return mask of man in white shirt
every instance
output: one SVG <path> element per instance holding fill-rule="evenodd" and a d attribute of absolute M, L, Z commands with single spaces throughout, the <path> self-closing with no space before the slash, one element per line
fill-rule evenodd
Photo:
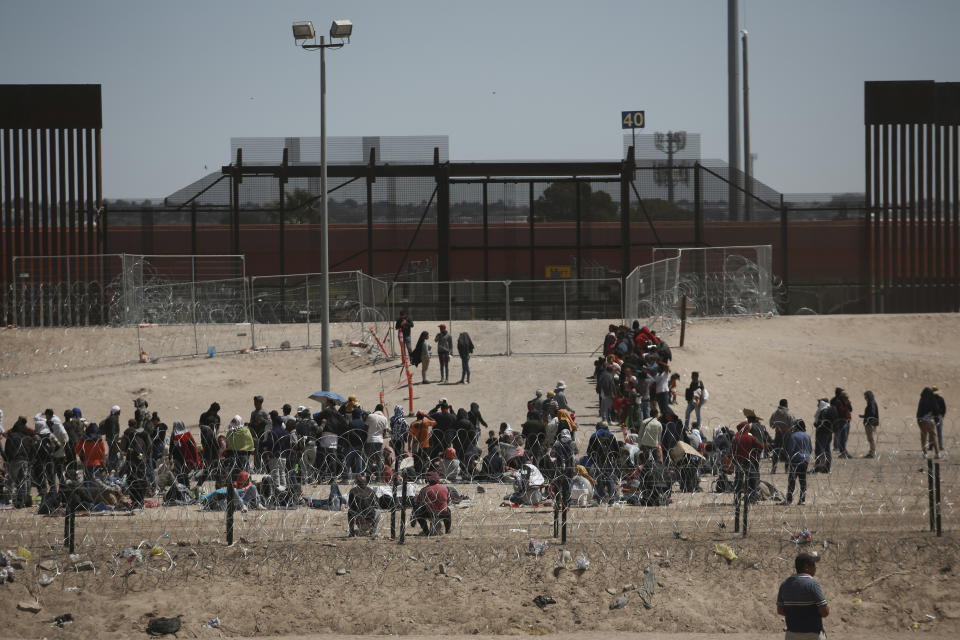
<path fill-rule="evenodd" d="M 378 480 L 382 477 L 383 467 L 383 453 L 384 435 L 389 425 L 389 421 L 383 411 L 383 404 L 378 404 L 373 412 L 366 417 L 365 422 L 367 429 L 367 437 L 365 445 L 365 453 L 367 460 L 366 470 L 374 480 Z"/>

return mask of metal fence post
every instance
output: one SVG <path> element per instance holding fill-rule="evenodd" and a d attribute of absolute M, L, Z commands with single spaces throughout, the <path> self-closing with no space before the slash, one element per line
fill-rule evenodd
<path fill-rule="evenodd" d="M 562 288 L 563 319 L 564 325 L 564 354 L 568 353 L 568 341 L 567 318 L 567 305 L 566 284 L 566 280 L 561 280 Z"/>
<path fill-rule="evenodd" d="M 13 319 L 10 324 L 20 325 L 19 319 L 17 316 L 17 283 L 18 279 L 16 267 L 17 256 L 13 256 L 11 261 L 12 277 L 12 297 L 13 307 L 8 317 Z M 67 263 L 69 268 L 69 259 Z M 68 281 L 69 279 L 69 270 L 68 272 Z"/>
<path fill-rule="evenodd" d="M 505 297 L 506 340 L 506 354 L 511 356 L 511 345 L 510 322 L 510 280 L 504 281 L 505 291 L 506 292 Z"/>
<path fill-rule="evenodd" d="M 255 334 L 256 330 L 255 319 L 255 297 L 254 293 L 256 276 L 251 276 L 249 279 L 249 308 L 248 310 L 250 323 L 251 343 L 251 349 L 256 350 L 256 341 Z M 244 283 L 244 287 L 247 288 L 247 281 L 245 278 Z"/>
<path fill-rule="evenodd" d="M 448 321 L 451 334 L 452 334 L 453 328 L 452 298 L 453 283 L 449 281 L 446 286 L 448 295 Z"/>
<path fill-rule="evenodd" d="M 310 335 L 310 322 L 311 318 L 310 307 L 309 284 L 309 274 L 305 274 L 305 289 L 306 323 L 306 347 L 310 348 L 311 344 Z"/>
<path fill-rule="evenodd" d="M 195 289 L 196 283 L 196 275 L 195 271 L 196 267 L 195 263 L 196 257 L 191 255 L 191 303 L 192 319 L 195 341 L 195 355 L 199 355 L 199 347 L 198 332 L 196 312 L 196 293 Z"/>

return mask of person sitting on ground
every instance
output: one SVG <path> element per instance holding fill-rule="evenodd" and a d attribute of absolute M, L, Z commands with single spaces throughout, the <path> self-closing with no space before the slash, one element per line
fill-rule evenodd
<path fill-rule="evenodd" d="M 432 533 L 431 521 L 443 521 L 445 534 L 450 534 L 452 521 L 449 506 L 450 494 L 448 489 L 441 484 L 441 478 L 437 472 L 429 472 L 426 477 L 428 485 L 421 489 L 416 499 L 416 505 L 412 518 L 418 523 L 422 530 L 421 535 L 427 536 Z"/>
<path fill-rule="evenodd" d="M 587 506 L 593 497 L 595 489 L 596 481 L 589 473 L 587 469 L 582 465 L 576 465 L 574 471 L 574 476 L 570 484 L 570 502 L 582 507 Z"/>
<path fill-rule="evenodd" d="M 508 462 L 508 468 L 512 470 L 514 492 L 508 498 L 509 502 L 515 505 L 535 506 L 543 502 L 542 491 L 545 485 L 545 479 L 539 468 L 527 459 L 519 456 Z"/>
<path fill-rule="evenodd" d="M 266 508 L 259 494 L 257 487 L 251 480 L 249 473 L 245 471 L 241 471 L 234 482 L 234 486 L 236 498 L 236 507 L 244 512 L 250 509 L 258 510 Z"/>
<path fill-rule="evenodd" d="M 371 539 L 376 537 L 381 515 L 379 504 L 376 494 L 373 489 L 368 486 L 368 479 L 366 474 L 361 473 L 356 478 L 355 485 L 350 491 L 348 497 L 348 517 L 349 537 L 356 537 L 361 529 L 369 529 Z"/>

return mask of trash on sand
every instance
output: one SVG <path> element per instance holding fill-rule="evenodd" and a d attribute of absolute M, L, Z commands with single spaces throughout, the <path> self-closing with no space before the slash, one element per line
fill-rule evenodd
<path fill-rule="evenodd" d="M 162 556 L 164 553 L 164 549 L 159 546 L 155 546 L 151 549 L 150 554 L 152 556 Z"/>
<path fill-rule="evenodd" d="M 146 628 L 147 633 L 151 635 L 162 635 L 175 634 L 180 630 L 181 626 L 180 615 L 173 617 L 167 617 L 155 618 L 149 621 Z"/>
<path fill-rule="evenodd" d="M 219 618 L 215 618 L 210 620 L 205 623 L 205 626 L 209 628 L 220 628 L 220 623 L 221 625 Z"/>
<path fill-rule="evenodd" d="M 807 544 L 812 542 L 812 537 L 807 527 L 805 525 L 802 530 L 791 536 L 791 541 L 797 544 Z"/>
<path fill-rule="evenodd" d="M 625 608 L 628 602 L 628 597 L 625 593 L 614 600 L 609 606 L 609 610 L 620 609 Z"/>
<path fill-rule="evenodd" d="M 38 579 L 38 583 L 42 586 L 48 586 L 54 582 L 54 578 L 43 572 Z"/>
<path fill-rule="evenodd" d="M 52 625 L 62 628 L 67 624 L 71 624 L 74 620 L 71 613 L 66 613 L 55 617 Z"/>
<path fill-rule="evenodd" d="M 509 532 L 512 533 L 527 533 L 527 529 L 510 529 Z"/>
<path fill-rule="evenodd" d="M 538 556 L 542 554 L 548 545 L 548 541 L 543 541 L 537 542 L 534 538 L 530 538 L 529 543 L 528 549 L 528 553 Z"/>
<path fill-rule="evenodd" d="M 716 545 L 713 551 L 715 554 L 719 555 L 724 558 L 729 562 L 737 558 L 737 556 L 733 550 L 730 546 L 726 544 L 721 543 Z"/>
<path fill-rule="evenodd" d="M 578 570 L 584 571 L 590 568 L 590 561 L 583 555 L 581 555 L 576 558 L 576 566 Z"/>
<path fill-rule="evenodd" d="M 143 558 L 141 551 L 138 549 L 124 549 L 120 555 L 129 562 L 142 562 Z"/>
<path fill-rule="evenodd" d="M 544 609 L 548 605 L 552 604 L 556 604 L 556 600 L 551 597 L 539 595 L 533 599 L 534 604 L 541 609 Z"/>
<path fill-rule="evenodd" d="M 37 613 L 41 611 L 42 607 L 37 601 L 32 602 L 26 601 L 28 602 L 19 602 L 17 605 L 17 609 L 33 613 Z"/>
<path fill-rule="evenodd" d="M 858 597 L 856 597 L 852 599 L 852 603 L 857 604 L 862 603 L 862 599 Z"/>

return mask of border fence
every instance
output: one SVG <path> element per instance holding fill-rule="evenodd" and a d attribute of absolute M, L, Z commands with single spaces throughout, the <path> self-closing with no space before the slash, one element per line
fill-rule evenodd
<path fill-rule="evenodd" d="M 687 298 L 688 313 L 700 316 L 723 316 L 777 313 L 772 276 L 772 248 L 769 244 L 756 246 L 661 249 L 654 249 L 654 259 L 663 254 L 667 256 L 635 268 L 626 279 L 625 317 L 642 318 L 654 329 L 669 330 L 677 321 L 677 307 L 682 296 Z"/>

